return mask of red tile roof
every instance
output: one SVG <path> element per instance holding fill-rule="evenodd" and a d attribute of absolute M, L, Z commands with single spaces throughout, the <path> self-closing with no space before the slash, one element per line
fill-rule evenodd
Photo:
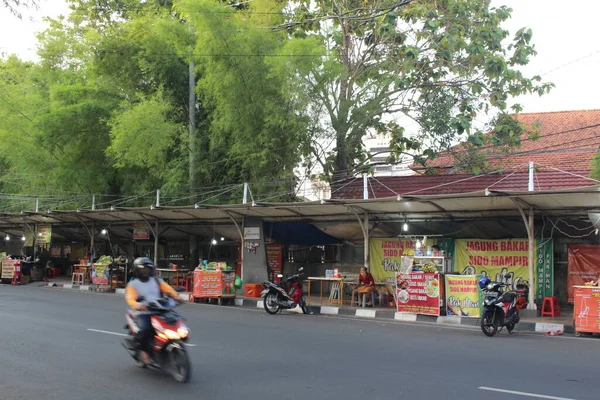
<path fill-rule="evenodd" d="M 368 187 L 369 191 L 369 198 L 381 198 L 399 195 L 425 195 L 481 192 L 486 189 L 504 191 L 528 191 L 529 171 L 522 170 L 510 172 L 480 175 L 463 174 L 443 175 L 419 175 L 388 177 L 369 177 Z M 585 178 L 590 174 L 590 169 L 570 171 L 570 173 L 554 170 L 537 171 L 534 175 L 534 189 L 538 191 L 564 189 L 591 186 L 596 185 L 595 181 Z M 333 188 L 331 199 L 363 199 L 363 181 L 361 177 L 346 182 L 337 189 Z"/>
<path fill-rule="evenodd" d="M 527 135 L 522 136 L 522 145 L 510 154 L 504 154 L 497 148 L 489 147 L 484 150 L 489 154 L 488 159 L 493 169 L 521 166 L 531 161 L 536 162 L 536 168 L 547 168 L 548 166 L 567 170 L 577 169 L 581 170 L 591 168 L 590 164 L 600 147 L 600 110 L 581 110 L 579 111 L 569 111 L 519 114 L 515 117 L 528 129 L 538 132 L 540 137 L 536 140 L 527 138 Z M 462 145 L 457 145 L 449 152 L 444 153 L 426 164 L 431 167 L 453 169 L 449 172 L 459 171 L 456 159 L 452 154 L 464 152 Z M 423 166 L 415 165 L 412 167 L 417 170 Z"/>

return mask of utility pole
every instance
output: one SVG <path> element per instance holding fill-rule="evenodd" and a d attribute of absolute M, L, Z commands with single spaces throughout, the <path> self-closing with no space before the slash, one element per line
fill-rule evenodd
<path fill-rule="evenodd" d="M 195 83 L 195 63 L 193 57 L 193 44 L 190 49 L 189 68 L 189 101 L 188 105 L 189 113 L 189 119 L 188 123 L 189 133 L 189 190 L 192 194 L 195 188 L 196 190 L 196 164 L 197 152 L 196 121 L 196 106 Z M 190 32 L 193 37 L 194 33 L 193 28 L 190 24 Z"/>

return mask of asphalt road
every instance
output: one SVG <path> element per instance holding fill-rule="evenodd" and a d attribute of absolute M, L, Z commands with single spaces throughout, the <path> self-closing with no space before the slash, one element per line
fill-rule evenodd
<path fill-rule="evenodd" d="M 191 329 L 190 354 L 193 365 L 193 377 L 188 385 L 175 383 L 170 377 L 136 367 L 120 344 L 121 337 L 88 329 L 120 333 L 124 322 L 125 300 L 120 296 L 83 293 L 57 289 L 0 285 L 0 400 L 23 400 L 178 399 L 316 400 L 323 399 L 502 399 L 536 398 L 521 393 L 545 396 L 540 398 L 597 399 L 600 395 L 600 339 L 575 339 L 517 334 L 509 336 L 504 332 L 494 338 L 486 338 L 480 331 L 297 314 L 270 316 L 263 311 L 204 305 L 183 305 L 179 310 L 186 316 Z M 520 394 L 479 389 L 481 386 Z"/>

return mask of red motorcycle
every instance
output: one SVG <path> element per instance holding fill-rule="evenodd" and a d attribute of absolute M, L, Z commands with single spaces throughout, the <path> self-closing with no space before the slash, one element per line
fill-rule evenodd
<path fill-rule="evenodd" d="M 302 274 L 303 268 L 299 268 L 298 274 L 293 275 L 282 281 L 280 285 L 269 281 L 263 282 L 263 290 L 261 295 L 266 312 L 270 314 L 275 314 L 285 309 L 292 309 L 299 305 L 304 314 L 309 314 L 309 310 L 303 295 L 303 288 L 299 278 Z M 283 278 L 283 275 L 279 274 L 278 278 Z"/>
<path fill-rule="evenodd" d="M 155 331 L 155 335 L 151 343 L 151 355 L 154 361 L 152 364 L 146 364 L 139 358 L 139 352 L 134 343 L 134 336 L 139 330 L 136 321 L 136 316 L 132 310 L 127 312 L 125 329 L 129 332 L 130 336 L 124 339 L 123 345 L 140 368 L 149 368 L 170 373 L 177 382 L 185 383 L 189 380 L 191 369 L 190 363 L 184 343 L 188 340 L 189 330 L 182 316 L 172 310 L 181 303 L 169 298 L 165 298 L 149 304 L 148 309 L 151 313 L 151 324 Z M 137 301 L 142 301 L 141 296 Z"/>

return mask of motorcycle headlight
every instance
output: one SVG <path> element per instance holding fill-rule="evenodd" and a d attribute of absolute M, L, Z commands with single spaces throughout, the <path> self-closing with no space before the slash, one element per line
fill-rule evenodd
<path fill-rule="evenodd" d="M 492 290 L 494 288 L 494 284 L 493 283 L 489 283 L 487 286 L 487 287 L 488 290 Z"/>
<path fill-rule="evenodd" d="M 180 334 L 179 336 L 178 332 L 172 331 L 174 330 L 167 329 L 164 333 L 167 338 L 171 340 L 177 340 L 181 339 Z"/>
<path fill-rule="evenodd" d="M 187 337 L 189 334 L 189 330 L 186 326 L 182 326 L 178 328 L 177 333 L 182 339 Z"/>

